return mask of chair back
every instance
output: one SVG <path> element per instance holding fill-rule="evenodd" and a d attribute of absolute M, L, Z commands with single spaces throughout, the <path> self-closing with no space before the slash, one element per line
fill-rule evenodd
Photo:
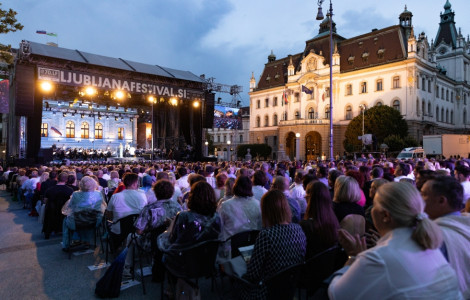
<path fill-rule="evenodd" d="M 208 240 L 177 251 L 177 252 L 171 255 L 176 255 L 180 256 L 181 260 L 181 266 L 186 278 L 211 277 L 214 273 L 216 271 L 215 266 L 215 262 L 218 249 L 220 241 L 216 240 Z"/>
<path fill-rule="evenodd" d="M 264 281 L 267 288 L 267 299 L 285 300 L 289 300 L 294 299 L 295 292 L 301 269 L 304 265 L 303 261 L 302 263 L 298 264 L 292 265 L 278 272 Z"/>
<path fill-rule="evenodd" d="M 120 219 L 113 223 L 112 222 L 108 223 L 108 226 L 117 225 L 117 223 L 120 227 L 120 234 L 115 234 L 111 232 L 108 227 L 108 232 L 111 238 L 111 243 L 112 247 L 111 247 L 114 251 L 118 246 L 122 244 L 129 234 L 134 232 L 135 230 L 134 224 L 139 215 L 140 214 L 132 214 L 127 216 Z"/>
<path fill-rule="evenodd" d="M 254 244 L 258 236 L 260 231 L 258 230 L 249 230 L 251 231 L 246 231 L 240 232 L 234 235 L 226 241 L 230 240 L 231 244 L 231 256 L 232 258 L 236 257 L 240 255 L 240 253 L 238 249 L 241 247 L 249 246 Z"/>
<path fill-rule="evenodd" d="M 343 266 L 347 258 L 346 255 L 340 246 L 336 245 L 319 253 L 308 259 L 302 269 L 298 284 L 298 288 L 306 288 L 309 295 L 313 294 L 321 285 L 323 281 L 337 270 Z"/>
<path fill-rule="evenodd" d="M 76 230 L 86 229 L 90 229 L 96 227 L 97 223 L 97 221 L 100 212 L 96 210 L 92 209 L 85 209 L 87 210 L 83 210 L 76 212 L 73 213 L 73 214 Z"/>
<path fill-rule="evenodd" d="M 365 219 L 362 215 L 354 214 L 350 214 L 343 218 L 344 219 L 340 222 L 340 226 L 343 230 L 344 229 L 354 236 L 359 233 L 359 236 L 363 236 L 365 233 Z"/>

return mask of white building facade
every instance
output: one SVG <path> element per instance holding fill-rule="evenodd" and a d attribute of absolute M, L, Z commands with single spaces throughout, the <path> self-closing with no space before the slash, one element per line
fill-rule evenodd
<path fill-rule="evenodd" d="M 435 40 L 430 43 L 424 33 L 415 35 L 412 24 L 412 13 L 406 9 L 399 16 L 400 24 L 347 39 L 337 34 L 333 25 L 334 54 L 332 59 L 333 69 L 333 107 L 334 155 L 342 155 L 344 151 L 343 141 L 346 128 L 350 120 L 361 113 L 361 106 L 367 108 L 378 105 L 387 105 L 400 111 L 409 126 L 409 135 L 421 142 L 424 134 L 457 133 L 466 132 L 469 104 L 467 100 L 470 92 L 469 78 L 470 44 L 455 27 L 454 16 L 451 6 L 447 1 Z M 319 34 L 307 42 L 303 52 L 278 59 L 271 53 L 258 83 L 252 75 L 250 82 L 250 143 L 268 143 L 273 149 L 273 159 L 294 159 L 296 152 L 296 134 L 300 132 L 300 159 L 312 159 L 328 153 L 330 100 L 329 95 L 330 82 L 329 53 L 329 27 L 327 18 L 320 26 Z"/>

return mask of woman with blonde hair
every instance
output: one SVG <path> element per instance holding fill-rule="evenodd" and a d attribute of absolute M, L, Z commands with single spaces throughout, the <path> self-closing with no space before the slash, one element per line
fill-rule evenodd
<path fill-rule="evenodd" d="M 334 189 L 333 206 L 333 210 L 339 222 L 340 222 L 348 215 L 352 214 L 356 214 L 364 216 L 364 208 L 356 203 L 361 199 L 361 190 L 359 185 L 354 178 L 349 176 L 341 175 L 336 179 Z"/>
<path fill-rule="evenodd" d="M 392 182 L 383 185 L 379 188 L 374 199 L 372 214 L 374 224 L 381 236 L 375 247 L 366 250 L 365 239 L 358 236 L 353 236 L 341 229 L 339 233 L 339 240 L 349 257 L 345 267 L 336 273 L 328 289 L 329 298 L 333 300 L 340 299 L 463 299 L 459 289 L 457 279 L 454 271 L 444 258 L 439 248 L 442 242 L 442 237 L 439 227 L 429 219 L 424 210 L 425 205 L 418 190 L 407 182 Z"/>

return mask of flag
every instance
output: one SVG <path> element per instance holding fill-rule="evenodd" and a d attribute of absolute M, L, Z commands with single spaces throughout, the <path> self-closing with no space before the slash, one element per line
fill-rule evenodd
<path fill-rule="evenodd" d="M 288 101 L 287 96 L 285 91 L 284 90 L 283 95 L 284 103 L 287 104 L 288 104 Z"/>
<path fill-rule="evenodd" d="M 311 94 L 309 95 L 313 94 L 313 91 L 306 87 L 307 86 L 302 85 L 302 92 L 306 93 L 307 94 Z"/>
<path fill-rule="evenodd" d="M 37 30 L 36 33 L 39 34 L 47 34 L 47 32 L 43 30 Z"/>
<path fill-rule="evenodd" d="M 47 33 L 48 36 L 52 36 L 57 37 L 57 33 Z"/>
<path fill-rule="evenodd" d="M 37 30 L 36 33 L 39 34 L 45 34 L 45 35 L 57 37 L 58 36 L 57 33 L 49 32 L 48 32 L 44 30 Z"/>

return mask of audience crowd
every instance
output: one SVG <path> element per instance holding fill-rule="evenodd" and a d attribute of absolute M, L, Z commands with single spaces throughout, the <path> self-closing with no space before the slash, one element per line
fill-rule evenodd
<path fill-rule="evenodd" d="M 224 273 L 223 265 L 233 260 L 230 238 L 243 231 L 260 231 L 243 278 L 254 283 L 261 281 L 292 265 L 306 261 L 332 246 L 339 245 L 344 254 L 344 264 L 329 277 L 327 293 L 330 299 L 470 299 L 470 169 L 468 160 L 391 160 L 360 159 L 318 162 L 194 162 L 158 161 L 127 164 L 113 163 L 54 165 L 19 168 L 12 166 L 0 171 L 0 184 L 5 184 L 15 201 L 21 201 L 32 216 L 40 216 L 45 239 L 62 234 L 64 251 L 70 251 L 69 235 L 82 220 L 84 210 L 98 220 L 109 220 L 111 234 L 121 235 L 119 220 L 131 215 L 137 215 L 134 225 L 137 238 L 122 237 L 128 244 L 133 242 L 154 253 L 153 279 L 161 282 L 163 265 L 172 272 L 166 292 L 169 298 L 174 296 L 178 275 L 185 272 L 184 263 L 168 253 L 203 241 L 217 239 L 221 242 L 216 260 L 219 270 Z M 244 299 L 267 299 L 266 287 L 261 285 L 259 289 L 245 288 L 240 293 Z M 134 271 L 133 261 L 128 253 L 123 276 L 132 276 Z"/>

